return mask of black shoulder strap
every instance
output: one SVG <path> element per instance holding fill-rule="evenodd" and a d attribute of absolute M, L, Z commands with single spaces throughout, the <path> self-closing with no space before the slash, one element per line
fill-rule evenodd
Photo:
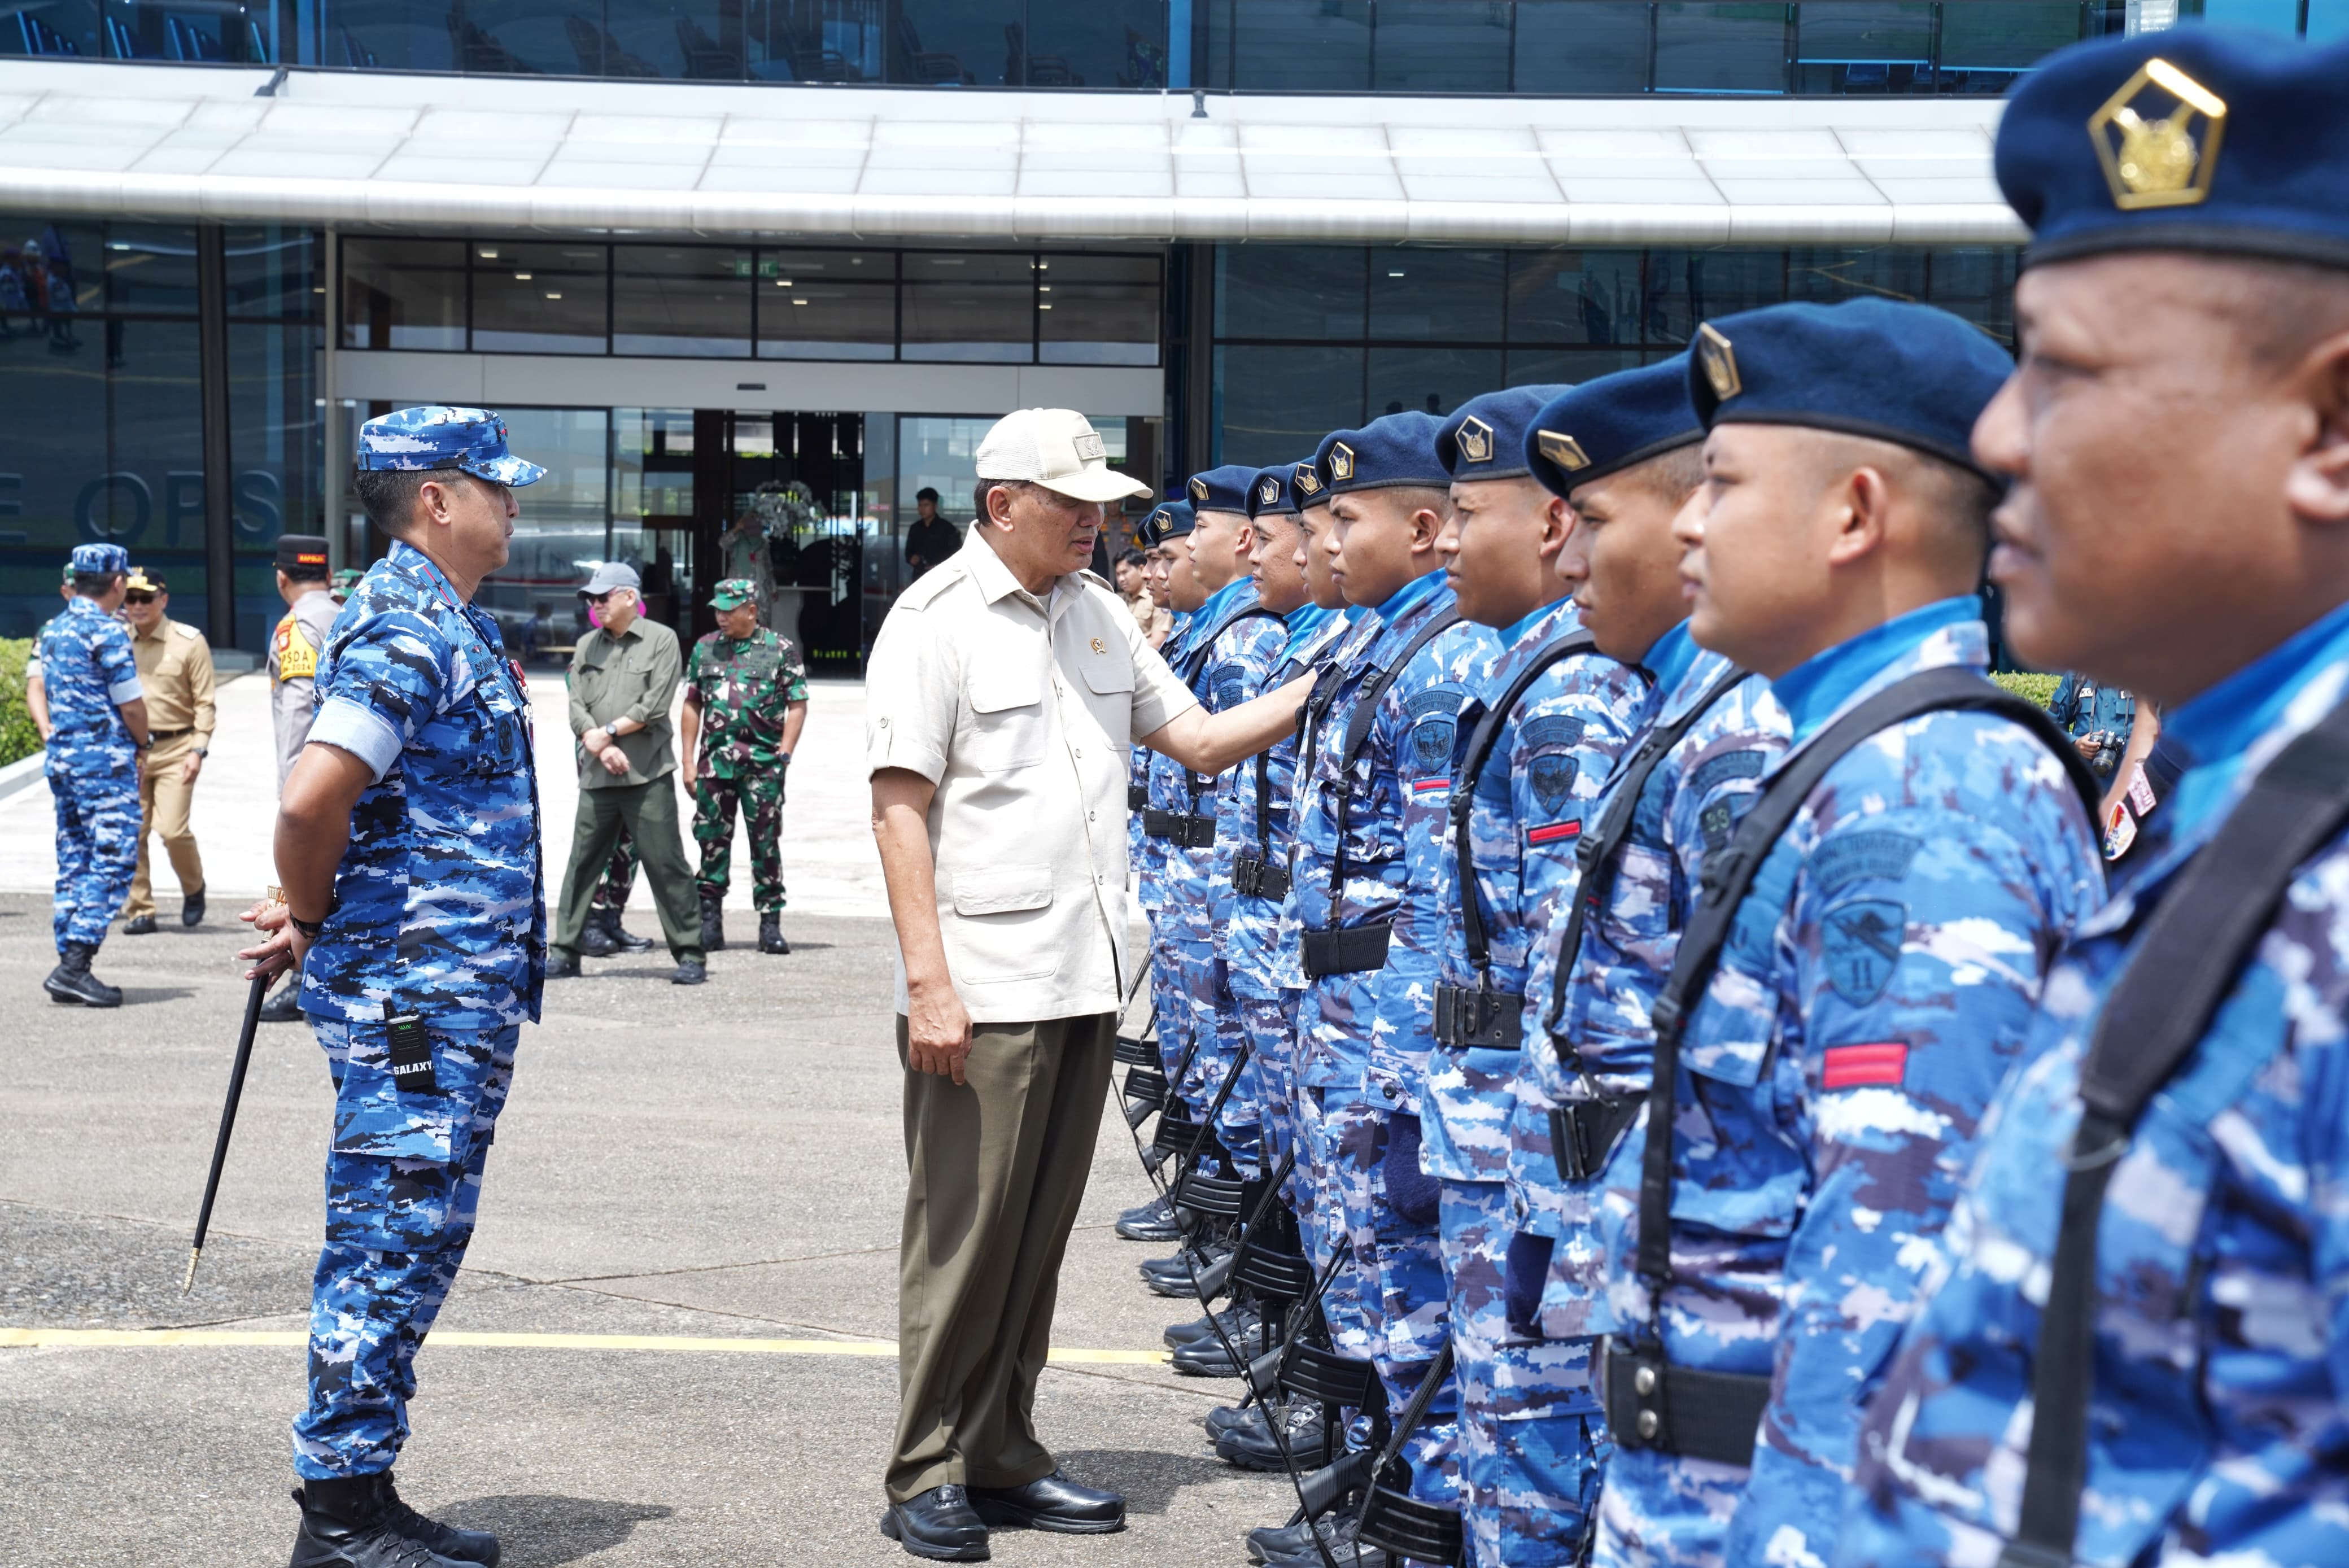
<path fill-rule="evenodd" d="M 1257 618 L 1278 618 L 1279 614 L 1259 603 L 1251 603 L 1234 613 L 1216 625 L 1205 636 L 1185 650 L 1178 672 L 1187 686 L 1193 685 L 1204 671 L 1215 644 L 1226 633 L 1246 621 Z"/>
<path fill-rule="evenodd" d="M 1641 1186 L 1637 1270 L 1660 1301 L 1670 1276 L 1670 1216 L 1675 1140 L 1671 1136 L 1680 1039 L 1688 1009 L 1708 984 L 1743 899 L 1771 851 L 1826 772 L 1857 746 L 1890 727 L 1930 712 L 1961 709 L 1990 712 L 2025 726 L 2063 762 L 2093 826 L 2096 819 L 2099 789 L 2073 746 L 2037 704 L 2002 689 L 1969 666 L 1941 666 L 1920 672 L 1872 694 L 1827 727 L 1772 778 L 1727 844 L 1706 859 L 1699 900 L 1677 948 L 1672 970 L 1653 1006 L 1654 1060 Z"/>
<path fill-rule="evenodd" d="M 2145 923 L 2099 1015 L 2081 1076 L 2082 1119 L 2071 1144 L 2060 1228 L 2033 1376 L 2033 1418 L 2016 1538 L 2001 1555 L 2002 1568 L 2069 1568 L 2086 1472 L 2086 1437 L 2095 1344 L 2097 1238 L 2105 1189 L 2145 1107 L 2192 1053 L 2266 929 L 2295 871 L 2349 822 L 2349 702 L 2282 748 L 2171 884 Z"/>
<path fill-rule="evenodd" d="M 1475 790 L 1499 737 L 1519 701 L 1538 677 L 1562 660 L 1596 650 L 1595 639 L 1588 630 L 1579 628 L 1541 647 L 1480 719 L 1470 738 L 1453 788 L 1451 823 L 1459 891 L 1459 904 L 1470 964 L 1481 974 L 1490 966 L 1490 948 L 1469 849 L 1469 826 Z"/>
<path fill-rule="evenodd" d="M 1436 637 L 1461 622 L 1456 608 L 1446 608 L 1423 626 L 1387 667 L 1380 671 L 1362 689 L 1350 713 L 1339 766 L 1341 772 L 1350 769 L 1375 722 L 1378 707 L 1385 692 L 1423 649 Z"/>
<path fill-rule="evenodd" d="M 1662 760 L 1712 707 L 1749 676 L 1749 672 L 1733 667 L 1717 678 L 1688 710 L 1668 724 L 1652 727 L 1631 755 L 1609 791 L 1609 801 L 1595 832 L 1585 832 L 1578 847 L 1579 875 L 1576 896 L 1564 928 L 1545 1024 L 1561 1060 L 1565 1060 L 1568 1044 L 1557 1038 L 1582 934 L 1588 919 L 1608 902 L 1622 845 L 1628 841 L 1646 784 Z"/>

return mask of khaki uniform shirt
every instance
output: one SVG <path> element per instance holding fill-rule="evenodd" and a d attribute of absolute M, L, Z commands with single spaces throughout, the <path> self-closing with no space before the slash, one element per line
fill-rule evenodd
<path fill-rule="evenodd" d="M 322 585 L 296 598 L 273 630 L 265 662 L 272 685 L 271 710 L 280 790 L 305 746 L 315 714 L 314 697 L 315 676 L 331 625 L 342 607 Z"/>
<path fill-rule="evenodd" d="M 150 731 L 160 737 L 173 731 L 192 731 L 191 747 L 207 748 L 215 726 L 214 667 L 209 645 L 196 627 L 160 616 L 151 634 L 132 631 L 133 652 L 140 679 Z"/>
<path fill-rule="evenodd" d="M 570 719 L 574 735 L 628 717 L 647 727 L 616 739 L 631 766 L 626 775 L 614 776 L 597 759 L 580 753 L 581 788 L 595 789 L 640 785 L 676 770 L 671 713 L 681 676 L 681 655 L 675 632 L 639 615 L 618 638 L 605 628 L 591 629 L 576 645 L 569 670 Z"/>
<path fill-rule="evenodd" d="M 1196 705 L 1197 700 L 1143 637 L 1126 604 L 1091 572 L 1059 578 L 1049 603 L 1023 589 L 980 534 L 905 591 L 885 621 L 867 664 L 867 772 L 905 768 L 937 785 L 926 817 L 945 951 L 957 992 L 976 1022 L 1038 1022 L 1115 1011 L 1134 959 L 1126 953 L 1128 747 Z M 897 1007 L 907 1007 L 902 954 L 895 973 Z"/>

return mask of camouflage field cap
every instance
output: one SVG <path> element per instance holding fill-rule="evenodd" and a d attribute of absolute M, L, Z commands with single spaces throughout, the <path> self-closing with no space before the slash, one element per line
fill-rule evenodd
<path fill-rule="evenodd" d="M 547 469 L 509 453 L 506 427 L 502 416 L 483 409 L 442 406 L 421 406 L 397 410 L 365 422 L 358 441 L 357 467 L 366 471 L 454 469 L 507 487 L 527 486 L 543 477 Z"/>
<path fill-rule="evenodd" d="M 85 574 L 128 573 L 130 565 L 127 551 L 123 546 L 109 543 L 83 543 L 73 548 L 68 567 L 72 573 Z"/>
<path fill-rule="evenodd" d="M 736 577 L 720 581 L 713 587 L 711 601 L 713 610 L 725 612 L 756 601 L 755 583 L 749 578 Z"/>

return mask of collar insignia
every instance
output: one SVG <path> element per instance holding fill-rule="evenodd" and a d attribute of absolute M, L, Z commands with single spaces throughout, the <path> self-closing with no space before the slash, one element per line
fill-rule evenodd
<path fill-rule="evenodd" d="M 1725 401 L 1738 395 L 1742 385 L 1731 341 L 1710 324 L 1700 325 L 1695 349 L 1700 364 L 1717 399 Z"/>
<path fill-rule="evenodd" d="M 1544 429 L 1537 432 L 1537 449 L 1545 459 L 1569 473 L 1590 466 L 1591 460 L 1574 437 Z"/>
<path fill-rule="evenodd" d="M 1355 454 L 1350 447 L 1342 441 L 1333 443 L 1330 459 L 1332 480 L 1341 483 L 1350 480 L 1354 474 Z"/>
<path fill-rule="evenodd" d="M 1092 652 L 1096 655 L 1105 654 L 1107 650 L 1102 638 L 1097 636 L 1091 639 L 1090 645 Z"/>
<path fill-rule="evenodd" d="M 2209 196 L 2228 109 L 2225 102 L 2166 59 L 2148 59 L 2090 119 L 2087 127 L 2116 207 L 2125 211 L 2198 204 Z"/>
<path fill-rule="evenodd" d="M 1463 461 L 1472 463 L 1486 463 L 1493 459 L 1495 436 L 1491 427 L 1476 417 L 1468 417 L 1464 421 L 1456 438 Z"/>

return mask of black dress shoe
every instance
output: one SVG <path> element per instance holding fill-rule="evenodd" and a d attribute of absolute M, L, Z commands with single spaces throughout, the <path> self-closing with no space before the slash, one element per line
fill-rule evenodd
<path fill-rule="evenodd" d="M 887 1510 L 879 1524 L 883 1535 L 899 1542 L 907 1553 L 929 1559 L 949 1561 L 981 1561 L 989 1558 L 988 1527 L 960 1485 L 947 1484 L 931 1489 Z"/>
<path fill-rule="evenodd" d="M 150 914 L 144 914 L 126 920 L 122 929 L 125 935 L 155 934 L 159 928 L 156 919 Z"/>
<path fill-rule="evenodd" d="M 181 920 L 184 928 L 194 928 L 202 923 L 206 909 L 206 900 L 204 891 L 200 889 L 192 892 L 183 894 L 183 904 Z"/>
<path fill-rule="evenodd" d="M 1121 1494 L 1072 1483 L 1058 1472 L 1016 1488 L 968 1488 L 971 1504 L 988 1525 L 1023 1526 L 1047 1532 L 1071 1533 L 1107 1533 L 1123 1530 L 1125 1501 Z"/>
<path fill-rule="evenodd" d="M 559 949 L 550 949 L 546 965 L 545 978 L 549 980 L 581 977 L 582 972 L 578 955 L 574 953 Z"/>
<path fill-rule="evenodd" d="M 679 985 L 698 985 L 704 984 L 707 978 L 706 964 L 698 960 L 688 959 L 679 961 L 670 978 L 670 984 Z"/>
<path fill-rule="evenodd" d="M 264 1001 L 258 1014 L 259 1021 L 268 1023 L 292 1023 L 304 1021 L 305 1016 L 299 1005 L 300 984 L 298 979 L 281 984 Z"/>

